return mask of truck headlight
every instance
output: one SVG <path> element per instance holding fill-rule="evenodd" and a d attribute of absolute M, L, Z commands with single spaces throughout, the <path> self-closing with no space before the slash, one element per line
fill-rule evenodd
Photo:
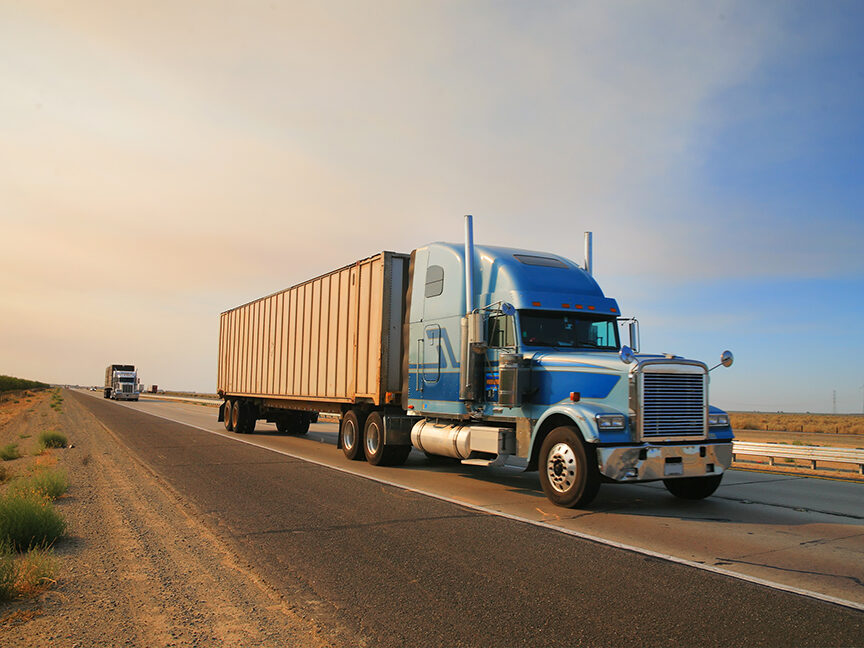
<path fill-rule="evenodd" d="M 708 422 L 709 426 L 716 427 L 729 427 L 729 418 L 727 414 L 709 414 L 708 418 Z"/>
<path fill-rule="evenodd" d="M 626 425 L 626 416 L 619 414 L 599 414 L 595 417 L 598 429 L 605 430 L 618 430 L 625 429 Z"/>

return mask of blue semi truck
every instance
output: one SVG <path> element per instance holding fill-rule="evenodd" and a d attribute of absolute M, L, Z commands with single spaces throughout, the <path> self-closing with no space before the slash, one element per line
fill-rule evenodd
<path fill-rule="evenodd" d="M 697 500 L 713 494 L 732 461 L 732 432 L 727 414 L 708 404 L 709 368 L 702 362 L 669 354 L 640 353 L 637 321 L 623 317 L 615 300 L 605 296 L 592 275 L 590 234 L 586 234 L 584 265 L 551 253 L 473 244 L 473 222 L 468 216 L 464 244 L 432 243 L 407 254 L 386 252 L 226 312 L 220 317 L 219 394 L 224 399 L 218 416 L 230 431 L 250 433 L 259 419 L 275 422 L 282 433 L 304 434 L 321 411 L 340 415 L 339 446 L 348 458 L 385 466 L 404 463 L 412 448 L 469 465 L 488 466 L 517 463 L 538 472 L 543 492 L 555 505 L 582 508 L 591 502 L 602 483 L 661 481 L 674 496 Z M 725 351 L 719 364 L 731 366 L 732 354 Z M 629 345 L 620 342 L 621 329 L 628 331 Z"/>

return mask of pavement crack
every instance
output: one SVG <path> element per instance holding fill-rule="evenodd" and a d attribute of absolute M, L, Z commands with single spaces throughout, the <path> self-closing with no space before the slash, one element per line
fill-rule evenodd
<path fill-rule="evenodd" d="M 864 520 L 864 515 L 857 515 L 850 513 L 844 513 L 833 511 L 809 508 L 804 508 L 797 506 L 758 501 L 745 498 L 731 497 L 727 495 L 715 495 L 716 498 L 746 504 L 755 504 L 789 510 L 799 512 L 815 513 L 857 520 Z"/>
<path fill-rule="evenodd" d="M 795 569 L 762 563 L 743 560 L 730 558 L 718 558 L 713 564 L 719 566 L 730 564 L 741 564 L 765 568 L 788 573 L 804 574 L 815 576 L 822 576 L 847 580 L 860 587 L 864 587 L 864 580 L 854 576 L 849 575 L 835 574 L 811 570 Z"/>

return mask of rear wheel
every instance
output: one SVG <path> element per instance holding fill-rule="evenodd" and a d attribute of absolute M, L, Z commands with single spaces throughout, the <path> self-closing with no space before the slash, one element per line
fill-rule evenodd
<path fill-rule="evenodd" d="M 384 445 L 384 423 L 383 416 L 378 412 L 373 412 L 367 418 L 364 429 L 364 453 L 367 461 L 373 465 L 387 466 L 400 465 L 404 463 L 410 453 L 411 446 L 397 445 Z"/>
<path fill-rule="evenodd" d="M 226 399 L 223 408 L 223 419 L 225 428 L 228 432 L 233 430 L 232 413 L 232 402 Z"/>
<path fill-rule="evenodd" d="M 703 499 L 713 494 L 719 486 L 722 480 L 723 474 L 700 477 L 689 477 L 663 480 L 664 485 L 671 494 L 682 499 L 695 500 Z"/>
<path fill-rule="evenodd" d="M 244 432 L 241 428 L 241 406 L 239 400 L 231 401 L 231 415 L 230 417 L 231 429 L 238 434 Z"/>
<path fill-rule="evenodd" d="M 586 447 L 577 429 L 571 426 L 562 426 L 552 430 L 541 446 L 539 471 L 541 486 L 548 499 L 556 505 L 568 508 L 587 506 L 594 498 L 599 490 L 600 478 L 593 447 Z"/>
<path fill-rule="evenodd" d="M 355 460 L 363 460 L 365 457 L 363 446 L 363 432 L 366 419 L 366 415 L 362 412 L 358 410 L 352 409 L 345 414 L 340 431 L 343 452 L 348 459 Z"/>

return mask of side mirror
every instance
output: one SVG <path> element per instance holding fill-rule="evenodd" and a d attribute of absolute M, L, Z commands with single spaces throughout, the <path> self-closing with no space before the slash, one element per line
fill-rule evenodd
<path fill-rule="evenodd" d="M 628 345 L 623 345 L 618 355 L 625 364 L 632 364 L 635 360 L 635 355 L 632 349 Z"/>
<path fill-rule="evenodd" d="M 725 350 L 721 355 L 721 359 L 719 364 L 708 370 L 711 371 L 722 365 L 725 367 L 730 367 L 733 363 L 734 357 L 731 351 Z"/>
<path fill-rule="evenodd" d="M 511 316 L 515 314 L 515 307 L 511 304 L 506 302 L 502 302 L 500 308 L 501 313 L 506 316 Z"/>

